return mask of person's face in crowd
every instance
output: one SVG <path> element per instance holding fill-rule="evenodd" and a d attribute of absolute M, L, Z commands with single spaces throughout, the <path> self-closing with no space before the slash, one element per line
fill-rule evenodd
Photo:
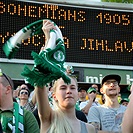
<path fill-rule="evenodd" d="M 26 90 L 21 90 L 19 94 L 19 99 L 22 100 L 28 100 L 29 96 L 29 92 Z"/>
<path fill-rule="evenodd" d="M 123 101 L 122 104 L 122 105 L 127 106 L 128 104 L 128 102 L 127 101 Z"/>
<path fill-rule="evenodd" d="M 71 74 L 71 71 L 70 66 L 67 66 L 66 72 L 69 74 Z"/>
<path fill-rule="evenodd" d="M 101 93 L 106 95 L 109 96 L 117 96 L 119 94 L 120 90 L 120 88 L 117 81 L 113 79 L 109 79 L 111 80 L 108 80 L 105 82 L 104 83 L 102 86 L 101 91 Z"/>
<path fill-rule="evenodd" d="M 54 100 L 58 103 L 59 107 L 63 109 L 74 107 L 75 104 L 78 99 L 77 83 L 75 79 L 71 78 L 71 82 L 70 84 L 66 84 L 61 77 L 60 79 L 58 79 L 53 87 L 53 96 Z"/>
<path fill-rule="evenodd" d="M 98 92 L 98 86 L 95 84 L 93 84 L 92 87 L 96 89 Z"/>
<path fill-rule="evenodd" d="M 84 99 L 85 99 L 87 94 L 86 90 L 81 89 L 78 93 L 79 98 Z"/>

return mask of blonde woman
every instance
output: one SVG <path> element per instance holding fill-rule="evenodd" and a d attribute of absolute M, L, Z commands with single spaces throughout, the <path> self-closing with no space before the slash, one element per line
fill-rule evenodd
<path fill-rule="evenodd" d="M 46 87 L 44 85 L 43 89 L 42 87 L 37 87 L 36 85 L 35 89 L 37 97 L 39 114 L 40 120 L 41 122 L 40 133 L 96 133 L 95 129 L 93 126 L 83 122 L 77 119 L 75 113 L 75 106 L 76 102 L 78 99 L 77 82 L 75 78 L 69 77 L 71 78 L 71 82 L 70 84 L 66 84 L 63 80 L 62 78 L 61 78 L 56 81 L 55 82 L 53 88 L 53 97 L 55 106 L 55 110 L 52 110 L 49 104 Z"/>
<path fill-rule="evenodd" d="M 50 107 L 49 103 L 47 90 L 45 86 L 43 87 L 35 86 L 35 90 L 37 98 L 39 115 L 41 124 L 40 129 L 40 133 L 96 133 L 95 128 L 91 125 L 82 122 L 76 118 L 75 110 L 75 106 L 76 102 L 78 99 L 78 87 L 77 82 L 75 78 L 70 77 L 71 81 L 71 83 L 70 84 L 66 84 L 62 78 L 61 78 L 56 81 L 55 82 L 53 86 L 53 101 L 55 106 L 54 110 Z M 50 35 L 50 30 L 54 29 L 55 31 L 56 29 L 56 28 L 52 22 L 48 20 L 44 20 L 42 29 L 46 37 L 46 43 L 45 50 L 47 46 L 48 48 L 47 42 L 49 41 Z M 43 49 L 44 48 L 40 49 L 43 50 Z"/>

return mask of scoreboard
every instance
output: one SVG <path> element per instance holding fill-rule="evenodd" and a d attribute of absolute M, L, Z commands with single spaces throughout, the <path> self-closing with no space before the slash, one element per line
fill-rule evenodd
<path fill-rule="evenodd" d="M 38 3 L 10 0 L 0 0 L 0 26 L 1 24 L 0 33 L 0 58 L 7 58 L 2 50 L 2 47 L 6 41 L 18 31 L 29 24 L 40 19 L 50 19 L 54 21 L 58 25 L 62 32 L 64 39 L 65 46 L 66 50 L 66 62 L 81 63 L 103 64 L 107 65 L 111 65 L 132 66 L 133 64 L 133 21 L 133 10 L 116 10 L 100 8 L 94 8 L 87 6 L 69 6 L 61 4 L 59 5 L 44 3 Z M 32 60 L 31 51 L 39 52 L 40 48 L 45 45 L 45 35 L 36 35 L 23 41 L 19 51 L 14 58 L 17 59 L 28 60 Z"/>

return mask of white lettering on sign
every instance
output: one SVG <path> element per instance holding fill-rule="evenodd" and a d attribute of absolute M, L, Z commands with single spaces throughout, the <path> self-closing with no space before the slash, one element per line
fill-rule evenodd
<path fill-rule="evenodd" d="M 100 84 L 102 80 L 103 76 L 104 78 L 103 74 L 99 74 L 98 76 L 94 76 L 92 75 L 86 76 L 86 80 L 85 78 L 86 81 L 84 82 L 89 83 L 93 83 Z M 123 82 L 124 82 L 127 84 L 131 84 L 132 82 L 131 78 L 132 79 L 131 75 L 127 74 L 126 73 L 125 77 L 121 77 Z M 123 80 L 124 80 L 125 81 L 123 81 Z"/>

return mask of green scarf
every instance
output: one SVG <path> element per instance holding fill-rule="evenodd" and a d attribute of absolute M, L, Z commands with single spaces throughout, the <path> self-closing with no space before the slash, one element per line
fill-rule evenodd
<path fill-rule="evenodd" d="M 62 77 L 63 79 L 66 83 L 70 83 L 70 78 L 67 76 L 66 71 L 66 70 L 63 65 L 65 61 L 65 48 L 63 39 L 62 34 L 60 30 L 57 25 L 53 22 L 56 27 L 56 30 L 50 30 L 50 38 L 46 49 L 42 51 L 38 54 L 35 52 L 33 52 L 31 53 L 33 57 L 34 61 L 34 66 L 32 70 L 31 70 L 26 66 L 25 65 L 23 72 L 20 74 L 25 77 L 26 81 L 32 85 L 35 86 L 35 85 L 42 86 L 47 85 L 45 84 L 50 83 L 54 80 L 56 80 Z M 35 22 L 30 24 L 19 31 L 4 44 L 3 49 L 6 55 L 9 59 L 13 58 L 14 55 L 18 50 L 22 42 L 22 38 L 24 40 L 34 35 L 41 34 L 43 33 L 42 28 L 42 26 L 43 20 L 39 20 Z"/>
<path fill-rule="evenodd" d="M 37 21 L 28 25 L 20 30 L 12 37 L 4 44 L 3 49 L 5 53 L 5 54 L 9 60 L 10 59 L 13 58 L 16 53 L 19 49 L 22 43 L 22 40 L 26 40 L 26 39 L 35 35 L 41 34 L 44 32 L 40 29 L 42 28 L 42 24 L 43 20 L 38 20 L 40 21 Z"/>
<path fill-rule="evenodd" d="M 2 115 L 1 118 L 2 128 L 5 133 L 7 130 L 8 127 L 12 132 L 13 133 L 24 133 L 24 127 L 23 122 L 24 124 L 23 117 L 23 111 L 22 107 L 20 107 L 18 103 L 14 103 L 13 113 L 12 124 L 11 124 L 6 116 Z"/>

